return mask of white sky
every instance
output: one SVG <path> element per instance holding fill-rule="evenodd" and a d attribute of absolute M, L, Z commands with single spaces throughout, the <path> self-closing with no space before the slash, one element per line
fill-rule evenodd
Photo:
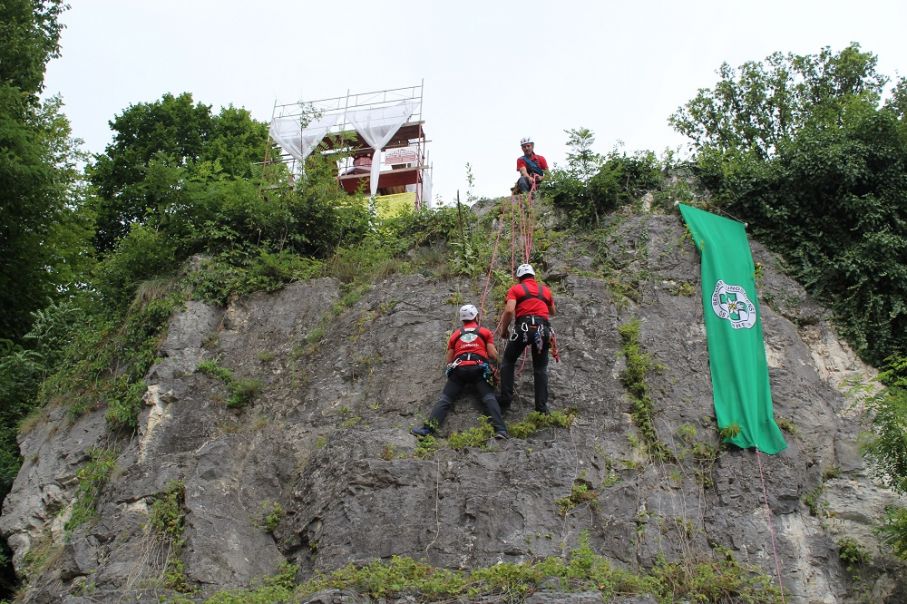
<path fill-rule="evenodd" d="M 48 64 L 45 94 L 62 94 L 75 137 L 83 138 L 88 152 L 101 153 L 112 137 L 107 123 L 131 104 L 155 101 L 165 93 L 187 93 L 216 110 L 227 103 L 247 108 L 257 120 L 269 121 L 275 101 L 285 103 L 416 85 L 425 80 L 423 113 L 434 170 L 434 194 L 447 202 L 466 197 L 466 162 L 472 164 L 477 196 L 504 196 L 515 180 L 520 137 L 529 135 L 550 164 L 566 161 L 565 129 L 584 126 L 596 132 L 595 150 L 604 153 L 623 140 L 626 150 L 676 148 L 686 141 L 668 126 L 667 117 L 701 88 L 714 85 L 721 62 L 736 66 L 775 52 L 816 53 L 825 45 L 837 51 L 853 41 L 879 56 L 879 71 L 891 77 L 907 74 L 907 4 L 902 0 L 826 1 L 614 1 L 506 2 L 463 0 L 439 2 L 401 0 L 328 2 L 224 0 L 71 0 L 72 8 L 63 15 L 62 57 Z"/>

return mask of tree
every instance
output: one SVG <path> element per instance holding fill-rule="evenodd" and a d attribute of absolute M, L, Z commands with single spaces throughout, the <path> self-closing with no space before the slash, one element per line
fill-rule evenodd
<path fill-rule="evenodd" d="M 774 53 L 761 62 L 748 61 L 735 70 L 726 63 L 718 69 L 719 81 L 712 89 L 700 89 L 696 97 L 680 108 L 669 119 L 670 124 L 681 133 L 691 138 L 694 147 L 698 152 L 708 147 L 754 153 L 761 160 L 774 156 L 780 141 L 790 137 L 809 122 L 837 125 L 848 102 L 854 97 L 861 97 L 871 103 L 877 103 L 888 78 L 876 72 L 877 58 L 873 54 L 861 51 L 859 44 L 854 43 L 835 55 L 827 46 L 817 55 L 801 55 Z"/>
<path fill-rule="evenodd" d="M 604 159 L 600 154 L 593 152 L 591 148 L 595 141 L 595 134 L 587 128 L 581 127 L 564 131 L 568 135 L 567 144 L 570 150 L 567 155 L 568 169 L 572 171 L 577 178 L 584 183 L 588 183 L 591 178 L 595 175 L 601 166 Z"/>
<path fill-rule="evenodd" d="M 60 26 L 56 20 L 61 8 L 60 2 L 29 2 L 20 0 L 0 3 L 0 159 L 0 311 L 0 337 L 18 339 L 28 330 L 31 313 L 44 306 L 68 284 L 76 281 L 88 259 L 83 243 L 87 220 L 81 210 L 78 174 L 75 167 L 78 143 L 72 139 L 68 122 L 61 112 L 62 103 L 57 97 L 41 103 L 36 95 L 42 89 L 44 62 L 57 55 Z"/>
<path fill-rule="evenodd" d="M 60 0 L 4 0 L 0 5 L 0 84 L 17 89 L 22 93 L 34 104 L 37 100 L 37 95 L 43 88 L 45 65 L 49 59 L 59 57 L 59 37 L 62 26 L 57 19 L 65 7 Z"/>
<path fill-rule="evenodd" d="M 131 224 L 145 222 L 147 213 L 160 206 L 159 193 L 148 179 L 155 165 L 187 170 L 190 174 L 199 168 L 206 173 L 222 172 L 230 177 L 248 177 L 252 175 L 254 164 L 262 160 L 267 142 L 266 126 L 253 120 L 248 111 L 230 106 L 213 116 L 210 106 L 194 102 L 190 93 L 184 93 L 176 97 L 167 93 L 158 101 L 133 105 L 114 118 L 110 124 L 115 133 L 113 141 L 88 169 L 89 177 L 97 192 L 94 208 L 97 214 L 96 248 L 100 252 L 108 252 L 129 230 Z"/>

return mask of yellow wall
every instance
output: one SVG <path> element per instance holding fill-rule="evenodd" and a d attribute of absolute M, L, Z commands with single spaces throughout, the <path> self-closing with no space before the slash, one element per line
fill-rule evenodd
<path fill-rule="evenodd" d="M 397 194 L 378 196 L 375 198 L 377 217 L 382 220 L 393 218 L 414 210 L 416 197 L 414 192 L 405 192 Z M 366 195 L 358 199 L 367 208 L 369 199 Z"/>

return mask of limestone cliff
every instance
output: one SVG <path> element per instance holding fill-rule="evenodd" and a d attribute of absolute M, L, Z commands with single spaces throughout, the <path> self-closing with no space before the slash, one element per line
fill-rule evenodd
<path fill-rule="evenodd" d="M 4 506 L 0 527 L 14 549 L 17 569 L 29 578 L 23 602 L 157 601 L 174 595 L 164 579 L 175 551 L 192 602 L 228 587 L 243 587 L 277 571 L 286 560 L 299 566 L 299 580 L 353 563 L 406 555 L 442 568 L 464 569 L 564 555 L 586 534 L 593 549 L 617 566 L 644 570 L 659 559 L 686 560 L 714 557 L 719 547 L 781 581 L 787 603 L 907 602 L 904 570 L 881 551 L 871 528 L 897 496 L 872 482 L 856 445 L 862 411 L 853 384 L 870 382 L 872 375 L 836 336 L 827 314 L 781 271 L 775 258 L 754 241 L 753 253 L 763 272 L 760 295 L 776 416 L 786 417 L 788 450 L 772 457 L 720 447 L 714 416 L 699 289 L 699 261 L 678 217 L 643 213 L 620 216 L 604 239 L 553 238 L 536 267 L 555 292 L 559 313 L 555 321 L 563 362 L 551 365 L 551 407 L 577 411 L 570 428 L 546 428 L 529 436 L 456 451 L 445 445 L 429 456 L 414 456 L 417 442 L 408 430 L 422 421 L 441 388 L 444 344 L 460 300 L 478 301 L 483 284 L 478 280 L 437 278 L 421 274 L 395 274 L 377 281 L 358 300 L 341 302 L 342 285 L 330 277 L 292 284 L 277 293 L 251 295 L 222 308 L 191 301 L 173 316 L 159 359 L 147 377 L 146 406 L 136 435 L 115 442 L 105 428 L 103 408 L 71 420 L 64 408 L 52 408 L 20 439 L 24 465 Z M 620 376 L 625 364 L 618 327 L 638 319 L 641 346 L 657 366 L 647 377 L 656 434 L 675 458 L 658 461 L 647 455 Z M 77 473 L 95 449 L 116 451 L 115 468 L 96 498 L 97 517 L 69 531 L 63 530 L 77 492 Z M 149 514 L 180 483 L 179 505 L 184 527 L 178 548 L 148 532 Z M 236 379 L 258 380 L 255 400 L 240 408 L 228 407 L 229 385 L 198 365 L 212 360 Z M 837 541 L 852 537 L 874 556 L 859 583 L 839 560 Z M 518 398 L 506 419 L 518 423 L 532 410 L 530 370 L 518 376 Z M 457 405 L 443 434 L 476 426 L 477 411 L 467 397 Z M 566 595 L 554 584 L 533 595 L 535 602 L 599 601 L 597 593 Z M 312 602 L 368 602 L 366 595 L 336 592 L 313 595 Z M 564 506 L 577 483 L 595 495 Z"/>

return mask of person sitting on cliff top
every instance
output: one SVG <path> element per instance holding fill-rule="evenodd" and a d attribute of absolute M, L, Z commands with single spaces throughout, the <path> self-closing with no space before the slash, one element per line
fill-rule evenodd
<path fill-rule="evenodd" d="M 517 159 L 517 170 L 521 174 L 514 188 L 523 193 L 527 193 L 541 182 L 549 168 L 544 157 L 534 153 L 534 143 L 530 137 L 524 137 L 521 141 L 521 147 L 524 154 Z"/>
<path fill-rule="evenodd" d="M 478 309 L 473 304 L 466 304 L 459 309 L 459 317 L 463 325 L 454 331 L 448 341 L 446 358 L 447 366 L 447 382 L 438 400 L 432 410 L 429 420 L 423 426 L 413 429 L 412 433 L 419 437 L 429 436 L 440 428 L 453 404 L 468 384 L 474 385 L 487 414 L 490 418 L 497 439 L 508 439 L 508 433 L 494 391 L 487 381 L 491 373 L 489 361 L 497 362 L 498 354 L 493 342 L 493 333 L 478 323 Z"/>

